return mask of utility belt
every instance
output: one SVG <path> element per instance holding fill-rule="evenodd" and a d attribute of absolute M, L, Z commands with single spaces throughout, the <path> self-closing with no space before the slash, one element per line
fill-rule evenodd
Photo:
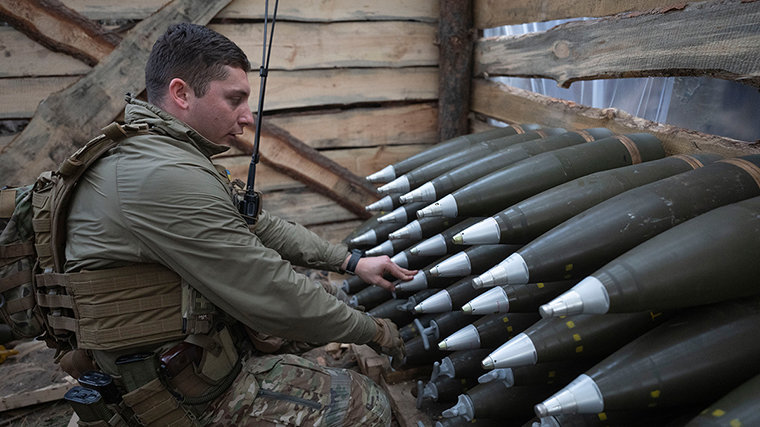
<path fill-rule="evenodd" d="M 79 385 L 68 391 L 65 396 L 79 417 L 78 426 L 181 426 L 198 425 L 197 416 L 206 404 L 221 396 L 230 386 L 241 370 L 241 362 L 227 328 L 223 328 L 213 339 L 217 348 L 209 350 L 185 340 L 159 355 L 150 352 L 126 355 L 115 360 L 123 386 L 117 386 L 110 375 L 97 371 L 89 371 L 79 377 Z"/>
<path fill-rule="evenodd" d="M 88 350 L 121 351 L 126 348 L 148 347 L 164 342 L 182 341 L 168 349 L 163 348 L 155 353 L 137 353 L 119 357 L 116 361 L 120 385 L 104 386 L 109 375 L 99 372 L 88 372 L 79 376 L 81 385 L 72 389 L 67 397 L 80 417 L 80 425 L 192 425 L 197 423 L 194 409 L 221 396 L 234 381 L 241 369 L 240 356 L 228 326 L 218 320 L 219 314 L 214 306 L 173 272 L 161 266 L 144 264 L 112 269 L 61 274 L 53 273 L 37 275 L 37 299 L 50 329 L 59 336 L 74 332 L 76 352 Z M 81 381 L 94 374 L 103 380 L 95 385 Z M 82 372 L 76 367 L 67 366 L 65 356 L 61 363 L 66 372 Z"/>

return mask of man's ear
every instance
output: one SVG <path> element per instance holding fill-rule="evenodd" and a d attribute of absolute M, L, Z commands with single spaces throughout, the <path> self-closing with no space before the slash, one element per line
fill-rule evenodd
<path fill-rule="evenodd" d="M 177 108 L 181 110 L 186 110 L 189 106 L 190 98 L 195 95 L 192 89 L 183 79 L 175 78 L 170 81 L 167 101 L 172 104 Z"/>

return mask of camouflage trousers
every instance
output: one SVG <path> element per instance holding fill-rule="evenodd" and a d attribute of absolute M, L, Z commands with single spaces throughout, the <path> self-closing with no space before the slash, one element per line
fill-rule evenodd
<path fill-rule="evenodd" d="M 253 357 L 245 362 L 241 372 L 227 392 L 215 401 L 205 412 L 201 420 L 203 424 L 220 425 L 255 426 L 389 426 L 391 418 L 390 404 L 383 390 L 370 379 L 351 370 L 325 367 L 298 356 L 287 354 Z"/>

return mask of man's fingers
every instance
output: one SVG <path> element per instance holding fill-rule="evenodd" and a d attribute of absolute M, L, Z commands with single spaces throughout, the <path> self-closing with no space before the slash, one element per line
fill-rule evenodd
<path fill-rule="evenodd" d="M 402 267 L 401 267 L 394 263 L 393 262 L 389 270 L 392 275 L 398 279 L 405 281 L 411 280 L 417 272 L 416 270 L 412 271 L 413 270 L 408 270 Z"/>
<path fill-rule="evenodd" d="M 374 283 L 373 284 L 387 290 L 391 292 L 395 291 L 395 285 L 392 283 L 386 280 L 381 277 L 379 277 L 379 279 Z"/>

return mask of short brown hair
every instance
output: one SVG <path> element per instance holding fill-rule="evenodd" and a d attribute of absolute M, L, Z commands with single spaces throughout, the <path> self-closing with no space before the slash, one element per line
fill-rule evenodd
<path fill-rule="evenodd" d="M 145 68 L 145 76 L 148 101 L 156 105 L 160 104 L 172 79 L 179 78 L 187 82 L 198 97 L 204 96 L 211 81 L 226 79 L 227 73 L 223 66 L 230 66 L 250 71 L 250 63 L 245 54 L 237 45 L 226 37 L 204 26 L 188 23 L 179 23 L 171 26 L 154 44 Z"/>

